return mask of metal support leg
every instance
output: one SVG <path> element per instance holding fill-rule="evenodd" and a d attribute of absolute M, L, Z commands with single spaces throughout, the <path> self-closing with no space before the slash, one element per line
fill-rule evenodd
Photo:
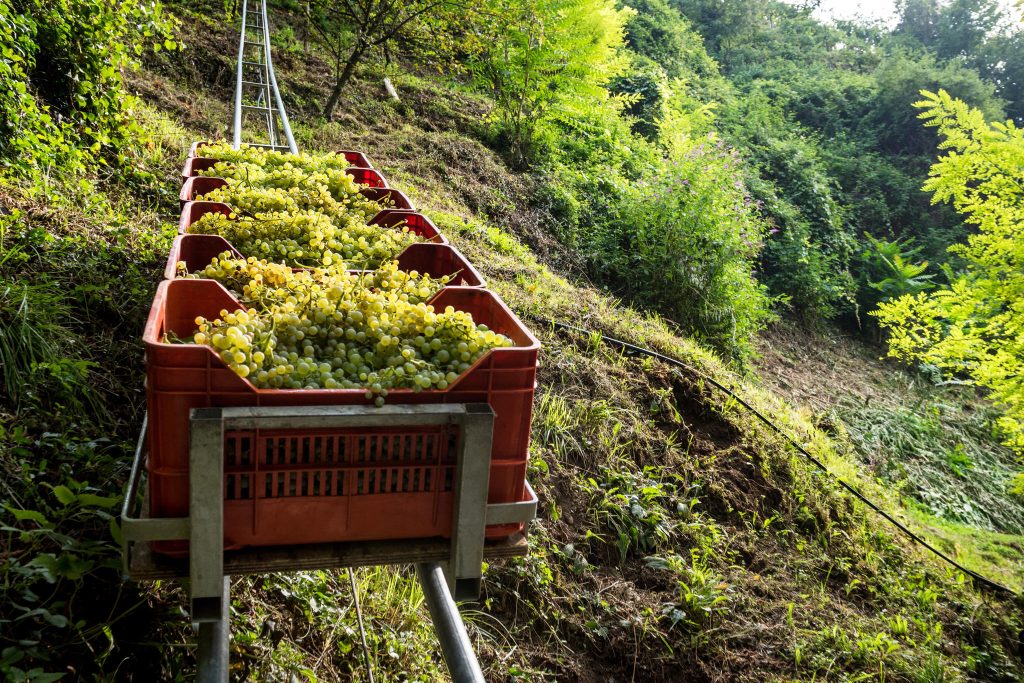
<path fill-rule="evenodd" d="M 468 404 L 464 422 L 455 475 L 456 487 L 453 508 L 452 552 L 447 574 L 450 588 L 458 600 L 476 600 L 480 595 L 486 515 L 480 515 L 480 510 L 486 510 L 494 413 L 488 404 Z"/>
<path fill-rule="evenodd" d="M 192 411 L 191 420 L 189 465 L 190 495 L 190 544 L 189 555 L 191 590 L 191 615 L 194 622 L 222 621 L 225 614 L 223 557 L 224 537 L 223 496 L 223 457 L 224 427 L 220 409 L 197 409 Z"/>
<path fill-rule="evenodd" d="M 223 582 L 222 602 L 223 610 L 220 621 L 203 621 L 198 624 L 197 683 L 227 683 L 229 679 L 229 660 L 230 622 L 228 613 L 230 582 L 229 577 L 224 577 Z"/>
<path fill-rule="evenodd" d="M 439 564 L 435 563 L 416 564 L 416 573 L 422 588 L 450 675 L 454 683 L 485 683 L 482 671 L 477 660 L 461 617 L 449 591 L 446 579 Z"/>

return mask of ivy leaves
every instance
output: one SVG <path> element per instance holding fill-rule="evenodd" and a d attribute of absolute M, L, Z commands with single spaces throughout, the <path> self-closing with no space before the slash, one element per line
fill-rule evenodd
<path fill-rule="evenodd" d="M 110 0 L 28 0 L 15 4 L 10 0 L 0 0 L 0 107 L 0 177 L 27 183 L 43 191 L 46 175 L 59 168 L 62 177 L 72 177 L 123 158 L 123 151 L 146 137 L 131 113 L 136 101 L 123 87 L 123 70 L 136 68 L 144 47 L 152 41 L 155 49 L 177 49 L 177 44 L 170 35 L 174 27 L 173 20 L 162 13 L 159 3 L 121 3 Z"/>

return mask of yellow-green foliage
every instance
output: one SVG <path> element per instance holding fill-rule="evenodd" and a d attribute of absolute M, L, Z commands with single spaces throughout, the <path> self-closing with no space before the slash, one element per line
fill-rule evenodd
<path fill-rule="evenodd" d="M 965 242 L 950 249 L 966 261 L 966 268 L 948 287 L 898 299 L 882 305 L 876 314 L 890 333 L 890 355 L 907 360 L 920 360 L 952 373 L 966 375 L 991 391 L 991 397 L 1006 409 L 999 420 L 1009 445 L 1024 452 L 1024 177 L 1024 132 L 1011 122 L 987 124 L 982 113 L 940 90 L 938 94 L 922 91 L 925 99 L 916 103 L 927 126 L 937 127 L 944 140 L 939 147 L 950 151 L 933 166 L 923 189 L 934 192 L 933 202 L 950 202 L 978 231 Z"/>
<path fill-rule="evenodd" d="M 472 66 L 477 81 L 494 99 L 493 121 L 501 134 L 507 137 L 514 164 L 525 165 L 535 156 L 537 147 L 557 143 L 554 130 L 544 128 L 550 119 L 565 115 L 581 119 L 608 105 L 612 98 L 604 86 L 628 67 L 628 60 L 621 50 L 624 29 L 631 10 L 620 8 L 610 0 L 558 0 L 550 3 L 532 0 L 486 2 L 486 11 L 492 19 L 480 28 L 484 35 L 480 52 Z M 612 110 L 618 110 L 618 104 L 612 102 Z"/>

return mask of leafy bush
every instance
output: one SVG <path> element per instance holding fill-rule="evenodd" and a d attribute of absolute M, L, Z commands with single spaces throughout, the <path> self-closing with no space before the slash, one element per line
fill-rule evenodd
<path fill-rule="evenodd" d="M 852 309 L 854 285 L 849 269 L 855 242 L 846 221 L 846 212 L 836 199 L 835 184 L 822 157 L 819 141 L 788 119 L 769 92 L 756 89 L 744 96 L 721 106 L 720 126 L 743 151 L 752 169 L 747 174 L 751 194 L 760 204 L 775 231 L 767 243 L 761 258 L 763 280 L 773 294 L 784 296 L 796 314 L 805 321 L 824 320 Z"/>
<path fill-rule="evenodd" d="M 123 87 L 121 70 L 135 67 L 146 42 L 156 50 L 178 47 L 169 35 L 173 23 L 162 14 L 159 3 L 116 2 L 112 0 L 0 0 L 0 175 L 37 181 L 55 168 L 65 177 L 93 168 L 107 160 L 123 160 L 124 150 L 145 136 L 131 112 L 137 101 Z"/>
<path fill-rule="evenodd" d="M 999 422 L 1011 446 L 1024 452 L 1024 293 L 1024 192 L 1019 173 L 1024 164 L 1024 132 L 1011 122 L 988 124 L 980 111 L 940 90 L 937 95 L 923 90 L 924 100 L 916 103 L 927 126 L 936 127 L 944 140 L 939 147 L 950 151 L 932 167 L 924 189 L 934 192 L 933 202 L 949 201 L 980 232 L 950 249 L 966 260 L 966 270 L 947 287 L 903 297 L 881 305 L 877 314 L 882 325 L 890 331 L 890 355 L 907 360 L 921 360 L 951 373 L 965 375 L 986 388 L 1005 411 Z"/>
<path fill-rule="evenodd" d="M 610 91 L 622 97 L 626 103 L 622 113 L 632 119 L 632 131 L 652 141 L 656 141 L 659 135 L 658 120 L 660 116 L 667 81 L 665 70 L 659 65 L 651 60 L 640 55 L 634 55 L 628 73 L 617 78 L 609 84 Z"/>
<path fill-rule="evenodd" d="M 755 176 L 749 179 L 751 194 L 761 206 L 766 219 L 772 224 L 760 261 L 763 273 L 762 280 L 774 295 L 787 302 L 798 316 L 807 322 L 832 318 L 852 297 L 853 281 L 843 259 L 826 251 L 816 237 L 815 231 L 803 212 L 788 199 L 783 191 L 773 183 Z"/>
<path fill-rule="evenodd" d="M 634 10 L 626 25 L 626 44 L 636 53 L 660 65 L 669 78 L 678 78 L 693 74 L 701 75 L 714 73 L 718 68 L 705 51 L 701 36 L 690 27 L 689 23 L 678 10 L 665 0 L 627 0 L 624 5 Z"/>
<path fill-rule="evenodd" d="M 912 295 L 932 289 L 935 285 L 932 281 L 933 275 L 926 273 L 929 263 L 925 261 L 918 263 L 912 261 L 920 255 L 921 248 L 913 245 L 912 239 L 897 240 L 893 241 L 875 238 L 870 235 L 864 234 L 869 246 L 861 255 L 860 273 L 863 279 L 861 284 L 860 293 L 863 310 L 874 310 L 880 303 L 905 295 Z"/>
<path fill-rule="evenodd" d="M 604 86 L 628 64 L 620 50 L 627 12 L 617 9 L 611 0 L 517 0 L 513 2 L 491 1 L 487 7 L 488 22 L 479 29 L 487 34 L 481 44 L 484 48 L 471 67 L 477 83 L 491 94 L 495 102 L 492 122 L 496 134 L 506 142 L 515 166 L 524 167 L 541 156 L 540 151 L 557 144 L 556 130 L 545 125 L 555 113 L 560 113 L 564 119 L 576 112 L 582 113 L 610 97 Z"/>
<path fill-rule="evenodd" d="M 646 176 L 642 181 L 624 188 L 613 210 L 594 236 L 597 248 L 594 267 L 600 276 L 629 298 L 657 308 L 681 325 L 685 331 L 738 358 L 750 353 L 752 337 L 772 315 L 766 289 L 753 278 L 754 264 L 766 230 L 742 182 L 739 155 L 710 134 L 702 141 L 690 140 L 681 143 L 671 154 L 670 161 Z"/>

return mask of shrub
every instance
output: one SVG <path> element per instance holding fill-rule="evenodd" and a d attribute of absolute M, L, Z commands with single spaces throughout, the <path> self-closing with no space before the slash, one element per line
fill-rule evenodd
<path fill-rule="evenodd" d="M 934 192 L 933 202 L 949 201 L 979 231 L 964 244 L 950 248 L 965 260 L 967 268 L 946 287 L 902 297 L 881 305 L 877 314 L 882 325 L 890 331 L 890 356 L 932 364 L 949 373 L 964 375 L 990 390 L 991 396 L 1005 411 L 999 422 L 1011 446 L 1024 453 L 1024 255 L 1021 227 L 1024 222 L 1024 188 L 1020 181 L 1020 170 L 1024 164 L 1024 132 L 1011 122 L 987 124 L 983 113 L 941 90 L 936 94 L 923 91 L 925 99 L 917 103 L 928 126 L 936 127 L 943 140 L 940 147 L 949 151 L 932 168 L 924 189 Z"/>
<path fill-rule="evenodd" d="M 627 297 L 659 309 L 693 335 L 740 359 L 750 354 L 752 337 L 771 316 L 770 301 L 765 288 L 754 279 L 754 264 L 766 230 L 741 180 L 739 156 L 711 134 L 702 141 L 690 140 L 674 149 L 668 162 L 639 182 L 623 189 L 612 212 L 593 238 L 598 242 L 593 265 L 599 275 Z"/>
<path fill-rule="evenodd" d="M 24 179 L 41 179 L 51 166 L 67 177 L 109 161 L 121 159 L 124 150 L 144 135 L 131 113 L 136 101 L 123 87 L 122 69 L 135 67 L 144 44 L 158 50 L 178 47 L 169 35 L 173 23 L 162 15 L 159 3 L 136 3 L 107 0 L 0 0 L 0 176 Z"/>
<path fill-rule="evenodd" d="M 905 295 L 912 295 L 934 288 L 933 275 L 926 273 L 929 261 L 915 262 L 921 251 L 920 246 L 914 246 L 912 238 L 900 240 L 885 240 L 864 234 L 869 246 L 861 255 L 860 272 L 862 280 L 859 292 L 863 310 L 874 310 L 881 303 Z"/>
<path fill-rule="evenodd" d="M 542 150 L 557 144 L 555 131 L 545 125 L 552 116 L 583 112 L 609 98 L 604 86 L 628 65 L 620 50 L 627 11 L 617 9 L 611 0 L 558 0 L 554 2 L 536 0 L 492 1 L 486 7 L 490 21 L 479 29 L 486 34 L 481 42 L 485 46 L 471 67 L 478 85 L 490 93 L 495 102 L 492 122 L 496 135 L 507 143 L 514 166 L 525 167 L 540 157 Z"/>

